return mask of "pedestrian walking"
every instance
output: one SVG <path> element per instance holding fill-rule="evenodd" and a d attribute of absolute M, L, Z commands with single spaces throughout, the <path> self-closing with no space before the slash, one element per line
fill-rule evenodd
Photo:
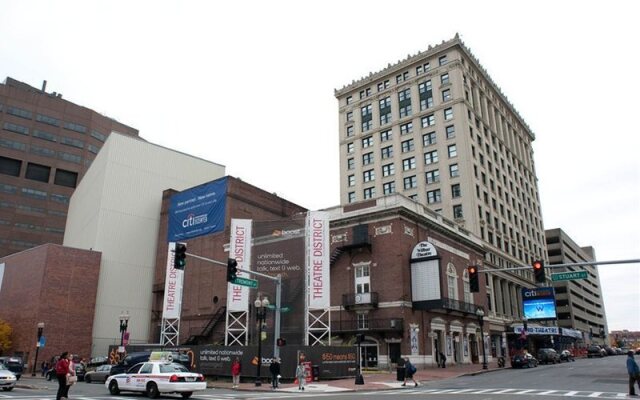
<path fill-rule="evenodd" d="M 628 351 L 628 357 L 626 361 L 627 370 L 629 377 L 629 396 L 637 396 L 634 385 L 637 384 L 640 392 L 640 369 L 638 365 L 634 359 L 634 354 L 632 350 Z"/>
<path fill-rule="evenodd" d="M 231 371 L 233 382 L 233 388 L 237 388 L 240 382 L 241 366 L 240 360 L 237 356 L 233 362 L 232 361 Z"/>
<path fill-rule="evenodd" d="M 278 382 L 280 375 L 280 358 L 278 357 L 274 357 L 270 365 L 269 370 L 271 374 L 272 380 L 272 390 L 276 390 L 278 387 L 279 382 Z"/>
<path fill-rule="evenodd" d="M 304 367 L 303 362 L 304 361 L 299 361 L 299 363 L 296 369 L 295 374 L 295 375 L 298 380 L 298 390 L 305 391 L 306 375 L 307 377 L 305 365 Z"/>
<path fill-rule="evenodd" d="M 440 352 L 439 355 L 440 355 L 441 367 L 442 368 L 446 368 L 446 362 L 447 358 L 445 354 L 442 352 Z"/>
<path fill-rule="evenodd" d="M 67 352 L 63 352 L 55 366 L 55 371 L 59 386 L 57 391 L 56 400 L 68 399 L 68 394 L 70 386 L 75 383 L 74 378 L 77 380 L 77 378 L 73 369 L 71 360 L 72 356 Z"/>
<path fill-rule="evenodd" d="M 404 363 L 405 369 L 405 375 L 403 384 L 400 386 L 406 386 L 407 379 L 411 379 L 414 383 L 416 388 L 418 386 L 418 382 L 414 379 L 414 375 L 416 371 L 416 367 L 410 362 L 409 358 L 406 358 Z"/>

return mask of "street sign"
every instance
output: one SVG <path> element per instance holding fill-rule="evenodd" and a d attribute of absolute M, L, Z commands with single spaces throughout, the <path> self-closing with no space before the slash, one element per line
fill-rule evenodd
<path fill-rule="evenodd" d="M 291 307 L 287 306 L 283 306 L 280 308 L 280 312 L 283 313 L 285 313 L 291 311 Z M 276 305 L 272 304 L 270 304 L 266 307 L 271 310 L 276 310 Z"/>
<path fill-rule="evenodd" d="M 237 277 L 231 282 L 236 285 L 245 286 L 251 288 L 257 288 L 258 286 L 258 281 L 256 280 L 245 278 L 239 277 Z"/>
<path fill-rule="evenodd" d="M 588 277 L 588 272 L 586 271 L 577 271 L 573 272 L 553 273 L 551 275 L 552 281 L 565 281 L 570 280 L 587 279 Z"/>

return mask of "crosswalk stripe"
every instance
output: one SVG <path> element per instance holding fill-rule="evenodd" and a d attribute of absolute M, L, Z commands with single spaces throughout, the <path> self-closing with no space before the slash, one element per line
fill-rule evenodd
<path fill-rule="evenodd" d="M 500 394 L 509 393 L 509 392 L 517 390 L 518 389 L 502 389 L 504 390 L 500 390 L 492 393 L 493 394 Z"/>
<path fill-rule="evenodd" d="M 604 393 L 602 392 L 594 392 L 590 394 L 586 397 L 598 397 L 602 394 Z"/>
<path fill-rule="evenodd" d="M 542 392 L 536 394 L 538 395 L 544 395 L 556 393 L 559 391 L 555 390 L 547 390 L 549 391 L 546 391 Z"/>
<path fill-rule="evenodd" d="M 527 389 L 525 390 L 519 391 L 512 394 L 525 394 L 536 391 L 533 389 Z"/>
<path fill-rule="evenodd" d="M 577 391 L 570 391 L 565 394 L 563 395 L 566 396 L 573 396 L 577 394 L 579 392 Z"/>

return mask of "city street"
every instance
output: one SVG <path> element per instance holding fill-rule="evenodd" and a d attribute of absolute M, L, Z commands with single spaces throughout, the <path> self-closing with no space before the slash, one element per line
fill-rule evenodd
<path fill-rule="evenodd" d="M 305 393 L 300 393 L 290 387 L 282 391 L 270 392 L 267 385 L 262 386 L 266 391 L 216 389 L 212 388 L 196 394 L 192 398 L 208 400 L 229 399 L 319 398 L 331 400 L 362 399 L 466 399 L 470 400 L 485 399 L 548 399 L 565 398 L 618 399 L 627 397 L 627 379 L 625 365 L 626 356 L 613 356 L 599 359 L 580 359 L 575 362 L 552 365 L 544 365 L 530 369 L 501 369 L 483 373 L 442 380 L 421 381 L 419 387 L 410 386 L 402 389 L 397 382 L 389 382 L 386 390 L 371 390 L 351 392 L 333 393 L 328 392 L 332 381 L 311 385 Z M 0 399 L 55 399 L 56 383 L 25 377 L 20 381 L 20 386 L 11 392 L 0 392 Z M 92 384 L 80 383 L 71 388 L 70 398 L 87 400 L 96 399 L 145 399 L 143 395 L 126 393 L 119 396 L 110 396 L 102 384 Z M 161 398 L 182 399 L 177 395 L 168 395 Z M 372 375 L 364 379 L 375 379 Z"/>

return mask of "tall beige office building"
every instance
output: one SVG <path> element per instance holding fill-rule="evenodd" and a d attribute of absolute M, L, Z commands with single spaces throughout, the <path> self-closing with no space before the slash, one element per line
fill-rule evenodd
<path fill-rule="evenodd" d="M 501 329 L 522 319 L 521 288 L 534 286 L 532 270 L 504 272 L 505 268 L 529 265 L 535 260 L 545 259 L 545 240 L 532 147 L 535 136 L 527 124 L 471 52 L 457 36 L 452 39 L 411 56 L 335 91 L 335 95 L 339 101 L 340 169 L 341 204 L 360 202 L 398 192 L 441 213 L 483 240 L 488 251 L 483 268 L 496 269 L 495 273 L 487 274 L 489 318 L 492 324 L 492 335 L 498 335 Z"/>

